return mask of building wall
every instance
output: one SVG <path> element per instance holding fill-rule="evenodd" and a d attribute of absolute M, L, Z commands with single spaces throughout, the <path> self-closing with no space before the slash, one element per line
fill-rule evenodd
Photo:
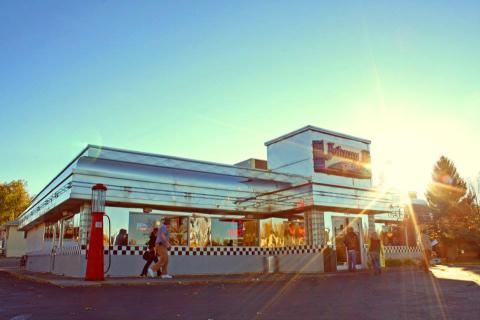
<path fill-rule="evenodd" d="M 26 269 L 29 271 L 38 272 L 51 272 L 51 257 L 50 255 L 42 254 L 34 255 L 28 254 L 27 257 Z"/>
<path fill-rule="evenodd" d="M 26 249 L 27 253 L 30 252 L 35 252 L 42 251 L 44 248 L 44 241 L 45 225 L 41 224 L 29 230 L 28 230 L 27 234 L 26 243 Z"/>
<path fill-rule="evenodd" d="M 349 187 L 366 188 L 372 188 L 372 179 L 362 179 L 346 177 L 339 176 L 316 172 L 313 171 L 313 153 L 311 141 L 309 147 L 312 154 L 311 171 L 312 169 L 312 180 L 315 182 L 345 186 Z M 325 134 L 317 132 L 312 132 L 311 140 L 323 140 L 327 142 L 332 142 L 343 147 L 347 148 L 351 148 L 357 151 L 364 150 L 370 150 L 369 144 L 362 142 L 349 139 L 332 136 Z"/>
<path fill-rule="evenodd" d="M 260 273 L 266 270 L 266 257 L 273 256 L 277 259 L 277 271 L 289 273 L 289 272 L 310 273 L 323 272 L 323 259 L 321 247 L 300 246 L 287 248 L 238 248 L 232 247 L 210 248 L 190 248 L 178 247 L 170 249 L 169 262 L 169 273 L 176 275 L 204 275 L 227 274 Z M 84 278 L 87 262 L 84 248 L 80 251 L 80 246 L 76 248 L 68 248 L 58 251 L 56 255 L 43 253 L 32 254 L 27 257 L 27 270 L 39 272 L 49 272 L 61 275 Z M 105 253 L 104 260 L 104 268 L 107 277 L 117 277 L 138 276 L 141 272 L 145 263 L 142 257 L 142 253 L 145 248 L 136 246 L 120 246 L 110 251 L 111 255 L 111 263 L 109 268 L 109 256 Z"/>
<path fill-rule="evenodd" d="M 86 269 L 86 260 L 84 255 L 56 255 L 52 263 L 52 270 L 51 272 L 55 274 L 73 277 L 84 277 Z"/>
<path fill-rule="evenodd" d="M 271 144 L 267 147 L 268 169 L 278 172 L 293 174 L 297 174 L 307 176 L 311 176 L 313 172 L 313 156 L 311 146 L 311 135 L 309 130 L 298 134 L 287 139 Z"/>
<path fill-rule="evenodd" d="M 24 236 L 24 231 L 18 231 L 17 226 L 7 226 L 8 230 L 8 235 L 6 243 L 6 257 L 20 257 L 26 254 L 26 240 Z"/>
<path fill-rule="evenodd" d="M 169 273 L 173 275 L 204 275 L 227 274 L 260 273 L 264 271 L 265 263 L 265 256 L 169 256 Z M 278 256 L 278 271 L 288 273 L 316 273 L 324 271 L 323 260 L 322 254 L 302 254 L 284 255 Z M 140 274 L 145 263 L 141 256 L 112 256 L 112 262 L 110 270 L 107 275 L 112 277 L 127 276 L 135 276 Z M 105 260 L 105 268 L 107 268 L 107 263 L 108 259 L 106 255 Z"/>
<path fill-rule="evenodd" d="M 324 261 L 322 253 L 314 253 L 312 254 L 297 254 L 281 256 L 279 258 L 279 271 L 286 273 L 317 273 L 324 272 Z"/>
<path fill-rule="evenodd" d="M 169 273 L 173 275 L 203 275 L 226 274 L 258 273 L 263 271 L 263 256 L 169 256 Z M 136 255 L 112 256 L 111 268 L 106 276 L 118 277 L 125 276 L 136 276 L 140 274 L 146 261 L 142 259 L 142 256 Z M 104 264 L 106 270 L 109 257 L 105 256 Z"/>
<path fill-rule="evenodd" d="M 173 275 L 204 275 L 227 274 L 260 273 L 265 270 L 265 255 L 255 255 L 253 256 L 169 256 L 169 273 Z M 38 254 L 29 256 L 27 262 L 27 270 L 37 272 L 49 272 L 60 275 L 82 278 L 85 276 L 86 264 L 86 259 L 84 254 L 72 255 L 62 255 Z M 304 253 L 300 254 L 277 255 L 278 262 L 277 271 L 284 273 L 319 273 L 324 272 L 324 259 L 322 253 Z M 139 276 L 145 263 L 141 255 L 112 255 L 110 271 L 105 276 L 110 277 L 118 277 Z M 409 259 L 416 260 L 421 259 L 419 248 L 395 247 L 385 247 L 385 258 L 395 260 Z M 104 269 L 108 269 L 108 256 L 105 254 Z"/>
<path fill-rule="evenodd" d="M 312 141 L 317 140 L 323 140 L 326 142 L 332 142 L 345 148 L 349 148 L 357 151 L 364 150 L 370 150 L 370 144 L 356 140 L 339 137 L 311 130 L 307 130 L 271 144 L 267 145 L 268 168 L 275 171 L 312 177 L 312 181 L 320 183 L 332 184 L 341 186 L 361 188 L 371 188 L 372 184 L 371 179 L 360 179 L 322 173 L 314 172 L 313 155 Z"/>

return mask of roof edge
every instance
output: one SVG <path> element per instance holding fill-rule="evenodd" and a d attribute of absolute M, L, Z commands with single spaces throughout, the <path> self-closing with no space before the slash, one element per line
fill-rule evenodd
<path fill-rule="evenodd" d="M 212 165 L 226 167 L 234 169 L 241 169 L 259 172 L 266 173 L 276 174 L 276 175 L 292 177 L 297 178 L 306 179 L 306 177 L 301 175 L 289 173 L 279 172 L 272 170 L 265 170 L 253 168 L 244 168 L 238 167 L 232 164 L 228 164 L 222 163 L 203 160 L 199 160 L 182 157 L 172 156 L 169 155 L 152 153 L 139 151 L 103 146 L 92 145 L 88 145 L 87 149 L 90 148 L 95 148 L 117 152 L 121 152 L 139 155 L 158 157 L 166 158 L 174 160 L 190 162 L 198 163 L 208 165 Z"/>
<path fill-rule="evenodd" d="M 371 144 L 370 140 L 349 135 L 329 130 L 310 125 L 308 125 L 301 128 L 288 133 L 276 138 L 269 140 L 263 144 L 268 147 L 270 145 L 283 140 L 307 131 L 312 131 L 326 134 L 355 141 L 362 142 L 367 144 Z"/>
<path fill-rule="evenodd" d="M 30 202 L 30 203 L 26 210 L 25 210 L 20 214 L 18 218 L 21 218 L 28 210 L 39 198 L 43 199 L 45 195 L 41 194 L 50 187 L 55 180 L 59 177 L 76 161 L 84 154 L 85 154 L 92 145 L 88 144 L 87 146 L 83 148 L 81 152 L 76 155 L 61 171 L 42 188 Z"/>

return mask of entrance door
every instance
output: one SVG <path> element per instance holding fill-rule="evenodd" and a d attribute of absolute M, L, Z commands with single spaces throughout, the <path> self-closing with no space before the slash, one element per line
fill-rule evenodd
<path fill-rule="evenodd" d="M 361 268 L 362 260 L 362 249 L 363 245 L 361 227 L 361 220 L 356 219 L 347 217 L 343 217 L 333 216 L 332 218 L 333 234 L 335 240 L 334 243 L 337 259 L 337 270 L 348 270 L 347 255 L 347 251 L 344 243 L 344 239 L 346 232 L 348 226 L 352 227 L 359 240 L 358 248 L 360 248 L 360 252 L 357 252 L 356 259 L 357 268 Z"/>

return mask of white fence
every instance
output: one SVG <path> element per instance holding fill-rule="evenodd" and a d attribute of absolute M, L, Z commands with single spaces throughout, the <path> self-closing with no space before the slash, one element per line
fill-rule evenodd
<path fill-rule="evenodd" d="M 399 246 L 386 246 L 384 247 L 385 257 L 387 259 L 420 259 L 421 257 L 421 250 L 419 247 Z"/>

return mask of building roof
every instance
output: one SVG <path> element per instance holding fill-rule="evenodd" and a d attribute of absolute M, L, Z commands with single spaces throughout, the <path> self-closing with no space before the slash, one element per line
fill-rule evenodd
<path fill-rule="evenodd" d="M 194 200 L 199 202 L 211 201 L 208 205 L 213 206 L 212 202 L 227 201 L 235 209 L 247 206 L 234 203 L 239 199 L 249 199 L 259 193 L 269 192 L 292 185 L 300 185 L 309 182 L 309 178 L 298 175 L 251 168 L 246 168 L 230 165 L 120 149 L 89 145 L 57 175 L 33 200 L 30 205 L 20 216 L 20 227 L 24 227 L 47 213 L 65 209 L 60 205 L 67 205 L 70 200 L 91 198 L 91 188 L 90 183 L 96 183 L 100 180 L 109 181 L 110 190 L 107 202 L 116 203 L 120 201 L 125 188 L 129 188 L 128 204 L 132 206 L 133 194 L 141 194 L 143 198 L 139 200 L 146 202 L 150 205 L 158 205 L 167 198 L 176 205 L 180 203 L 179 196 L 190 204 Z M 256 206 L 246 210 L 259 210 Z"/>
<path fill-rule="evenodd" d="M 274 143 L 287 139 L 291 137 L 307 131 L 312 131 L 321 133 L 341 138 L 352 140 L 369 144 L 372 142 L 369 140 L 341 133 L 320 128 L 315 126 L 309 125 L 308 125 L 304 127 L 283 135 L 274 139 L 265 142 L 265 146 L 268 146 Z"/>
<path fill-rule="evenodd" d="M 5 222 L 3 226 L 17 226 L 19 225 L 19 221 L 17 220 L 11 220 L 13 221 L 9 221 Z"/>

